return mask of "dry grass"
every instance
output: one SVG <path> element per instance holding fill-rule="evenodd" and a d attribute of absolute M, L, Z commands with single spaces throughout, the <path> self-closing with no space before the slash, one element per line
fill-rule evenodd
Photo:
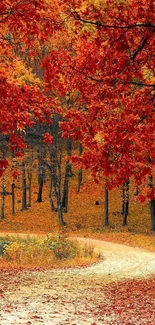
<path fill-rule="evenodd" d="M 12 236 L 9 235 L 0 237 L 0 243 L 3 247 L 3 252 L 0 258 L 0 267 L 29 268 L 44 268 L 49 269 L 59 267 L 63 267 L 84 266 L 92 264 L 100 259 L 100 255 L 96 253 L 91 245 L 83 244 L 83 245 L 74 240 L 69 239 L 64 236 L 59 236 L 55 237 L 51 236 L 31 236 L 27 235 L 23 236 L 15 235 Z"/>

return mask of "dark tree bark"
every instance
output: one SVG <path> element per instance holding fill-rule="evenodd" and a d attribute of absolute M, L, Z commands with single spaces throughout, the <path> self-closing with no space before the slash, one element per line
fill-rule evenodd
<path fill-rule="evenodd" d="M 1 203 L 0 220 L 4 219 L 5 217 L 5 204 L 6 188 L 5 180 L 5 176 L 3 173 L 2 178 L 2 192 L 1 194 L 2 198 Z M 7 141 L 7 137 L 3 135 L 1 135 L 0 144 L 0 149 L 2 153 L 2 157 L 6 159 L 8 146 Z"/>
<path fill-rule="evenodd" d="M 42 198 L 43 188 L 43 184 L 44 184 L 42 176 L 39 176 L 38 179 L 39 186 L 38 193 L 37 202 L 40 203 L 42 202 Z"/>
<path fill-rule="evenodd" d="M 55 212 L 59 211 L 58 210 L 55 206 L 54 200 L 53 197 L 54 195 L 56 198 L 56 195 L 54 191 L 53 180 L 53 178 L 51 174 L 50 176 L 50 180 L 49 195 L 49 199 L 51 207 L 51 210 Z"/>
<path fill-rule="evenodd" d="M 45 178 L 45 166 L 44 162 L 46 155 L 46 151 L 41 148 L 39 149 L 38 150 L 38 186 L 39 184 L 38 193 L 37 201 L 38 203 L 42 202 L 43 187 Z"/>
<path fill-rule="evenodd" d="M 109 195 L 107 185 L 105 185 L 104 194 L 104 224 L 106 227 L 109 223 Z"/>
<path fill-rule="evenodd" d="M 21 210 L 23 211 L 27 209 L 27 191 L 26 176 L 25 162 L 23 159 L 22 166 L 22 208 Z"/>
<path fill-rule="evenodd" d="M 12 213 L 14 216 L 15 212 L 15 184 L 13 180 L 12 187 Z"/>
<path fill-rule="evenodd" d="M 58 123 L 61 117 L 56 114 L 55 114 L 53 118 L 52 128 L 53 134 L 53 140 L 51 148 L 50 159 L 50 165 L 47 161 L 45 162 L 50 171 L 51 182 L 50 183 L 49 197 L 52 210 L 57 211 L 58 215 L 59 223 L 64 226 L 66 224 L 63 218 L 62 197 L 62 141 Z M 55 209 L 55 202 L 57 206 Z"/>
<path fill-rule="evenodd" d="M 28 207 L 31 207 L 32 203 L 32 171 L 28 171 Z"/>
<path fill-rule="evenodd" d="M 62 148 L 60 138 L 59 141 L 59 154 L 57 149 L 57 174 L 58 172 L 57 181 L 57 198 L 58 214 L 58 218 L 61 226 L 62 224 L 62 226 L 66 225 L 66 223 L 63 218 L 62 200 L 61 193 L 62 177 Z"/>
<path fill-rule="evenodd" d="M 65 176 L 64 180 L 63 193 L 62 204 L 62 208 L 63 208 L 65 213 L 69 212 L 68 211 L 68 200 L 69 184 L 69 179 L 72 175 L 73 176 L 71 165 L 69 161 L 66 161 Z M 67 155 L 71 157 L 72 151 L 72 139 L 70 138 L 66 140 L 66 143 Z"/>
<path fill-rule="evenodd" d="M 127 221 L 129 210 L 129 180 L 123 184 L 122 191 L 122 210 L 121 214 L 123 215 L 123 221 L 122 225 L 125 226 L 127 225 Z"/>
<path fill-rule="evenodd" d="M 155 231 L 155 198 L 153 195 L 153 197 L 150 201 L 150 209 L 151 225 L 151 229 L 154 233 Z M 148 184 L 151 190 L 152 188 L 153 190 L 153 177 L 151 176 L 149 176 Z"/>
<path fill-rule="evenodd" d="M 66 162 L 65 176 L 64 183 L 63 195 L 62 202 L 62 208 L 63 208 L 65 213 L 69 212 L 68 211 L 68 200 L 69 184 L 69 176 L 70 168 L 69 164 L 70 166 L 69 162 Z"/>
<path fill-rule="evenodd" d="M 150 202 L 150 209 L 151 221 L 152 225 L 151 229 L 154 233 L 155 231 L 155 198 L 153 198 Z"/>
<path fill-rule="evenodd" d="M 5 202 L 6 190 L 6 186 L 4 181 L 4 177 L 3 179 L 2 182 L 2 196 L 1 209 L 0 220 L 3 220 L 5 217 Z"/>
<path fill-rule="evenodd" d="M 58 211 L 57 204 L 57 159 L 58 141 L 58 124 L 56 120 L 54 118 L 53 125 L 53 140 L 50 153 L 50 165 L 47 165 L 50 171 L 50 182 L 49 195 L 49 199 L 51 207 L 51 210 L 56 212 Z"/>
<path fill-rule="evenodd" d="M 77 190 L 79 193 L 82 185 L 83 177 L 83 171 L 81 167 L 78 172 L 78 188 Z M 83 147 L 81 143 L 79 145 L 79 155 L 81 156 L 83 152 Z"/>
<path fill-rule="evenodd" d="M 33 166 L 32 168 L 33 164 L 33 150 L 31 147 L 31 155 L 29 163 L 29 166 L 27 174 L 28 174 L 28 207 L 31 207 L 32 203 L 32 172 Z"/>

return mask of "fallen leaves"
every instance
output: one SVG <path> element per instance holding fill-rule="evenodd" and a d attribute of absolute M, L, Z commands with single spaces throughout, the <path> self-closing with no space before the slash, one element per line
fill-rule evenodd
<path fill-rule="evenodd" d="M 3 311 L 2 318 L 2 325 L 3 325 L 3 319 L 9 314 L 16 325 L 19 321 L 23 322 L 27 320 L 27 324 L 36 324 L 40 321 L 46 324 L 50 324 L 57 325 L 61 323 L 65 325 L 81 324 L 92 325 L 154 325 L 154 318 L 155 280 L 155 276 L 145 279 L 116 281 L 111 283 L 106 283 L 106 278 L 94 275 L 93 278 L 85 274 L 82 275 L 62 272 L 61 274 L 56 272 L 17 271 L 9 271 L 7 272 L 2 270 L 1 275 L 1 283 L 2 287 L 5 292 L 4 296 L 1 300 L 1 306 Z M 13 285 L 16 279 L 16 286 Z M 66 280 L 68 285 L 66 287 Z"/>

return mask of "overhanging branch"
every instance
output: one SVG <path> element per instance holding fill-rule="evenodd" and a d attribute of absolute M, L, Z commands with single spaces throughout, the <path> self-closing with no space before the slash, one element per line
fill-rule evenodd
<path fill-rule="evenodd" d="M 124 26 L 118 25 L 114 25 L 104 24 L 99 21 L 91 21 L 84 19 L 75 11 L 73 11 L 73 16 L 74 14 L 75 18 L 84 23 L 94 25 L 98 27 L 108 28 L 119 29 L 127 29 L 140 27 L 149 28 L 155 28 L 155 25 L 150 23 L 144 23 L 132 24 Z"/>

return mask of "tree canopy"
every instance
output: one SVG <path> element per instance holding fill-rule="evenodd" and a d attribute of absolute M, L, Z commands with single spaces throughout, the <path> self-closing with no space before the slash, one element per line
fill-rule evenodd
<path fill-rule="evenodd" d="M 153 0 L 133 0 L 123 1 L 102 0 L 90 1 L 73 0 L 67 1 L 57 0 L 53 1 L 47 0 L 2 0 L 0 6 L 0 44 L 1 58 L 0 81 L 1 96 L 0 131 L 10 137 L 11 144 L 17 153 L 23 148 L 22 135 L 27 126 L 33 126 L 36 120 L 49 122 L 54 111 L 61 113 L 64 121 L 61 125 L 65 137 L 71 137 L 80 140 L 85 150 L 80 158 L 74 156 L 71 161 L 90 169 L 94 177 L 104 176 L 109 187 L 119 186 L 133 175 L 138 187 L 149 176 L 154 177 L 155 155 L 154 146 L 155 128 L 154 109 L 155 89 L 155 63 L 154 59 L 155 47 L 155 4 Z M 154 189 L 151 187 L 147 194 L 149 198 L 154 196 Z M 7 165 L 6 160 L 1 159 L 1 169 Z"/>

